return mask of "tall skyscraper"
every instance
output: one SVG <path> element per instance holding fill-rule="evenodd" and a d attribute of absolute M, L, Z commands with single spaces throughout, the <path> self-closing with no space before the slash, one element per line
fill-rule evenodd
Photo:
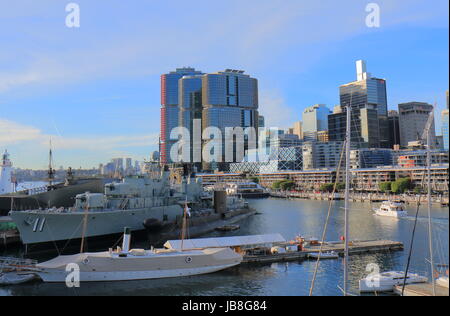
<path fill-rule="evenodd" d="M 258 118 L 258 128 L 265 128 L 265 117 L 261 115 L 259 115 Z"/>
<path fill-rule="evenodd" d="M 357 81 L 340 86 L 340 103 L 342 110 L 329 116 L 329 131 L 330 141 L 344 141 L 346 125 L 346 110 L 347 106 L 352 106 L 352 142 L 354 142 L 360 147 L 378 148 L 379 147 L 390 148 L 389 141 L 386 83 L 385 80 L 372 77 L 366 70 L 366 63 L 362 60 L 356 61 Z"/>
<path fill-rule="evenodd" d="M 328 116 L 332 113 L 326 105 L 322 104 L 317 104 L 307 108 L 303 112 L 303 117 L 302 115 L 303 123 L 303 137 L 305 141 L 316 141 L 318 132 L 323 131 L 328 131 Z"/>
<path fill-rule="evenodd" d="M 224 71 L 205 75 L 202 78 L 202 102 L 203 106 L 202 121 L 202 126 L 203 130 L 209 127 L 216 127 L 221 130 L 223 138 L 225 135 L 225 127 L 241 127 L 243 128 L 252 127 L 257 128 L 259 116 L 258 113 L 258 84 L 257 79 L 252 78 L 248 75 L 244 74 L 244 71 L 228 69 Z M 225 161 L 225 143 L 223 140 L 222 159 L 217 160 L 223 160 L 212 164 L 204 164 L 205 169 L 217 168 L 221 170 L 226 170 L 228 165 Z M 247 145 L 243 144 L 245 150 L 249 149 Z M 236 143 L 236 147 L 243 145 Z"/>
<path fill-rule="evenodd" d="M 179 122 L 179 80 L 184 76 L 200 75 L 202 73 L 192 68 L 178 68 L 176 71 L 161 75 L 161 116 L 160 123 L 161 121 L 160 136 L 160 159 L 163 164 L 171 162 L 170 155 L 171 146 L 177 141 L 170 139 L 170 134 L 173 128 L 177 127 Z"/>
<path fill-rule="evenodd" d="M 400 133 L 399 120 L 399 116 L 397 111 L 391 110 L 393 111 L 389 111 L 388 116 L 389 136 L 389 140 L 391 150 L 395 145 L 400 145 Z"/>
<path fill-rule="evenodd" d="M 430 114 L 434 107 L 430 104 L 421 102 L 409 102 L 398 105 L 399 111 L 400 140 L 400 145 L 403 147 L 407 147 L 409 142 L 420 140 L 424 131 L 427 122 Z M 435 126 L 433 121 L 431 132 L 431 138 L 433 143 L 437 142 L 436 141 L 435 136 Z"/>
<path fill-rule="evenodd" d="M 296 122 L 295 121 L 293 128 L 293 134 L 299 136 L 297 137 L 301 140 L 303 140 L 304 136 L 303 129 L 303 123 L 300 121 Z"/>
<path fill-rule="evenodd" d="M 194 131 L 194 119 L 201 123 L 202 116 L 202 75 L 197 75 L 193 76 L 185 76 L 179 79 L 179 126 L 184 127 L 189 131 L 190 137 L 190 156 L 188 162 L 193 162 L 200 163 L 201 155 L 201 124 L 198 127 L 198 131 Z M 201 165 L 197 165 L 199 168 Z"/>
<path fill-rule="evenodd" d="M 442 111 L 441 116 L 442 132 L 444 147 L 445 150 L 449 150 L 449 92 L 447 89 L 446 94 L 446 100 L 447 102 L 446 107 L 447 108 Z"/>

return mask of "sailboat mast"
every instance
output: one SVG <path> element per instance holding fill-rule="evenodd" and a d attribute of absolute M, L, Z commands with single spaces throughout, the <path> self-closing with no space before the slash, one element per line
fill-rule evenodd
<path fill-rule="evenodd" d="M 349 204 L 350 182 L 350 155 L 351 133 L 351 105 L 347 107 L 346 139 L 345 143 L 346 149 L 346 158 L 345 173 L 346 177 L 345 182 L 345 224 L 344 241 L 345 245 L 344 256 L 344 295 L 347 296 L 348 294 L 348 276 L 349 242 Z"/>
<path fill-rule="evenodd" d="M 430 257 L 431 272 L 431 276 L 433 292 L 433 296 L 436 296 L 436 286 L 434 274 L 434 258 L 433 251 L 432 232 L 431 209 L 431 165 L 432 161 L 431 156 L 431 129 L 432 125 L 428 126 L 427 135 L 427 185 L 428 189 L 427 193 L 428 209 L 428 233 Z M 433 113 L 429 114 L 432 117 Z M 433 119 L 435 118 L 431 118 L 429 120 Z"/>
<path fill-rule="evenodd" d="M 187 212 L 187 200 L 186 198 L 185 206 L 183 214 L 182 232 L 181 241 L 181 251 L 183 251 L 184 246 L 184 242 L 186 230 Z"/>

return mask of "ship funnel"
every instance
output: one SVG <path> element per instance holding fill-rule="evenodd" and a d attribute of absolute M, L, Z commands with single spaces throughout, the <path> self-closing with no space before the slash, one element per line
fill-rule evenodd
<path fill-rule="evenodd" d="M 127 253 L 128 253 L 130 249 L 131 235 L 131 230 L 129 227 L 125 227 L 124 230 L 123 242 L 122 247 L 122 252 Z"/>

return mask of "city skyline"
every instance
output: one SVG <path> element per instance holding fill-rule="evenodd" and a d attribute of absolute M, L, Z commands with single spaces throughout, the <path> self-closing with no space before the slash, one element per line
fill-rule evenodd
<path fill-rule="evenodd" d="M 397 1 L 379 1 L 382 19 L 380 28 L 370 29 L 365 26 L 365 4 L 338 5 L 330 2 L 328 7 L 310 2 L 263 2 L 254 12 L 251 4 L 243 4 L 242 13 L 235 16 L 236 10 L 216 4 L 196 12 L 198 18 L 205 16 L 210 29 L 206 31 L 202 24 L 181 16 L 187 4 L 182 4 L 176 9 L 163 4 L 126 6 L 115 1 L 105 7 L 79 0 L 82 20 L 80 29 L 66 29 L 63 24 L 65 14 L 64 7 L 44 1 L 39 5 L 30 2 L 25 10 L 16 5 L 0 6 L 0 36 L 4 49 L 1 53 L 0 82 L 0 150 L 8 149 L 15 167 L 43 169 L 47 166 L 49 141 L 53 137 L 55 165 L 90 168 L 113 157 L 125 156 L 141 161 L 158 148 L 160 95 L 160 75 L 184 66 L 190 66 L 208 73 L 229 68 L 242 69 L 258 80 L 260 87 L 260 114 L 264 116 L 267 126 L 289 127 L 300 120 L 304 109 L 315 104 L 325 104 L 331 109 L 339 103 L 339 86 L 354 80 L 354 62 L 362 58 L 369 63 L 371 72 L 387 80 L 388 110 L 398 110 L 398 104 L 415 101 L 436 104 L 436 134 L 441 135 L 440 113 L 446 107 L 445 92 L 448 88 L 448 1 L 438 1 L 431 9 L 425 2 L 412 1 L 408 7 Z M 187 26 L 183 30 L 155 17 L 171 9 L 181 19 L 176 22 Z M 10 28 L 20 28 L 25 33 L 15 41 L 7 41 Z M 318 16 L 335 22 L 335 28 L 319 27 Z M 238 26 L 246 31 L 236 40 L 233 21 L 241 21 Z M 305 26 L 318 27 L 315 38 L 304 32 Z M 225 40 L 231 39 L 230 49 L 215 39 L 218 34 Z M 124 23 L 120 27 L 108 25 L 108 19 L 115 19 Z M 167 52 L 175 44 L 189 48 Z M 198 35 L 193 43 L 182 38 L 192 39 L 193 34 Z M 164 29 L 163 34 L 156 34 L 155 29 Z M 223 11 L 211 15 L 219 6 Z M 40 16 L 47 17 L 47 22 L 39 21 Z M 148 32 L 153 40 L 143 39 Z M 98 17 L 93 15 L 101 10 L 104 14 Z M 270 13 L 263 23 L 258 20 Z M 250 11 L 255 15 L 243 19 Z M 345 16 L 355 16 L 346 21 Z"/>

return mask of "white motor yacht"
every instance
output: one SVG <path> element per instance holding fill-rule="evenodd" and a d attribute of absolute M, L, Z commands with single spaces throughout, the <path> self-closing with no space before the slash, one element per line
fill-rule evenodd
<path fill-rule="evenodd" d="M 405 278 L 405 272 L 391 271 L 389 272 L 385 272 L 369 276 L 359 281 L 359 288 L 360 292 L 388 292 L 393 291 L 395 285 L 396 286 L 403 285 Z M 428 278 L 412 273 L 408 273 L 406 280 L 406 284 L 420 283 L 424 283 L 428 281 Z"/>
<path fill-rule="evenodd" d="M 384 201 L 378 209 L 374 209 L 376 215 L 382 216 L 399 218 L 403 217 L 408 216 L 408 214 L 404 207 L 403 203 L 399 203 L 388 201 Z"/>

